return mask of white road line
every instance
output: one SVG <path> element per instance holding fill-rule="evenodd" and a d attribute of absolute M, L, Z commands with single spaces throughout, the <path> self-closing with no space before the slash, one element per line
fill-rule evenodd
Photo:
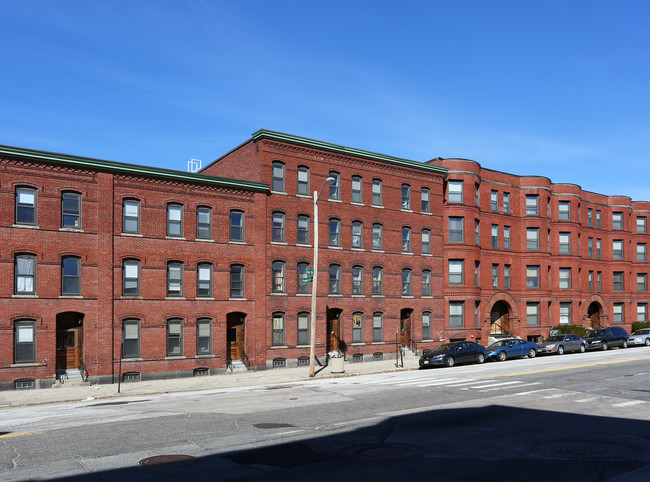
<path fill-rule="evenodd" d="M 564 397 L 571 395 L 573 394 L 571 393 L 558 393 L 560 394 L 556 394 L 542 397 L 545 399 L 554 399 Z"/>
<path fill-rule="evenodd" d="M 576 400 L 573 401 L 576 403 L 584 403 L 597 400 L 601 397 L 591 397 L 589 398 L 582 399 Z"/>
<path fill-rule="evenodd" d="M 435 380 L 427 379 L 419 379 L 409 380 L 397 379 L 395 380 L 386 380 L 378 382 L 380 384 L 395 384 L 406 385 L 426 382 L 432 385 L 437 384 L 443 384 L 458 381 L 458 379 L 433 379 Z"/>
<path fill-rule="evenodd" d="M 517 388 L 529 386 L 539 385 L 541 382 L 532 382 L 530 383 L 524 383 L 514 386 L 508 387 L 504 387 L 488 388 L 484 390 L 481 390 L 481 392 L 487 392 L 496 390 L 500 390 L 504 388 Z"/>
<path fill-rule="evenodd" d="M 611 405 L 613 407 L 627 407 L 631 406 L 645 403 L 645 401 L 639 400 L 635 400 L 633 401 L 629 401 Z"/>
<path fill-rule="evenodd" d="M 449 384 L 446 385 L 446 387 L 459 387 L 467 385 L 478 385 L 482 384 L 491 383 L 495 381 L 493 379 L 485 380 L 474 380 L 470 379 L 462 382 L 453 382 Z"/>
<path fill-rule="evenodd" d="M 515 393 L 514 395 L 520 396 L 538 393 L 546 391 L 555 390 L 559 390 L 555 388 L 549 388 L 547 389 L 543 389 L 530 391 L 524 392 Z"/>
<path fill-rule="evenodd" d="M 503 386 L 516 384 L 523 383 L 520 381 L 508 381 L 510 382 L 505 382 L 493 383 L 485 385 L 475 386 L 469 388 L 473 389 L 480 389 L 494 387 L 503 387 Z"/>
<path fill-rule="evenodd" d="M 360 424 L 366 422 L 370 422 L 375 421 L 380 419 L 380 417 L 372 417 L 370 418 L 362 419 L 343 422 L 332 424 L 332 426 L 339 426 L 356 424 Z"/>

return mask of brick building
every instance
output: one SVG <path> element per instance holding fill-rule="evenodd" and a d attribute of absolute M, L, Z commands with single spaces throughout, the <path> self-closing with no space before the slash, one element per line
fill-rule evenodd
<path fill-rule="evenodd" d="M 648 297 L 647 221 L 650 210 L 650 202 L 634 202 L 623 196 L 607 196 L 586 191 L 574 184 L 554 184 L 548 178 L 537 176 L 518 176 L 483 168 L 476 162 L 463 159 L 435 159 L 430 163 L 450 169 L 445 184 L 444 212 L 446 232 L 444 248 L 446 272 L 445 285 L 445 326 L 449 328 L 449 338 L 476 338 L 486 342 L 491 333 L 508 333 L 535 341 L 558 324 L 570 324 L 591 327 L 619 324 L 630 330 L 632 322 L 648 320 Z"/>
<path fill-rule="evenodd" d="M 554 184 L 545 177 L 511 175 L 483 168 L 477 162 L 460 159 L 438 159 L 422 163 L 284 134 L 262 130 L 196 174 L 11 147 L 0 147 L 0 273 L 6 281 L 0 289 L 0 388 L 51 386 L 58 372 L 80 370 L 94 382 L 221 373 L 239 361 L 253 369 L 309 364 L 314 236 L 314 196 L 319 194 L 319 275 L 315 316 L 316 354 L 322 362 L 330 351 L 344 352 L 351 363 L 393 356 L 398 343 L 420 350 L 445 340 L 468 339 L 486 344 L 491 333 L 508 333 L 534 340 L 558 323 L 601 326 L 647 320 L 647 219 L 650 203 L 586 192 L 576 185 Z"/>

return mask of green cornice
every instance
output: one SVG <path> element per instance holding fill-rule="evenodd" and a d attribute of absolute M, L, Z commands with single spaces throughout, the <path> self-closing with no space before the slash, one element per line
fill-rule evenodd
<path fill-rule="evenodd" d="M 197 174 L 180 171 L 103 160 L 14 147 L 0 145 L 0 156 L 35 162 L 50 163 L 72 167 L 139 176 L 168 179 L 173 181 L 195 183 L 230 188 L 267 192 L 269 188 L 268 184 L 206 175 Z"/>
<path fill-rule="evenodd" d="M 252 140 L 257 141 L 262 139 L 266 139 L 335 153 L 399 166 L 408 168 L 421 170 L 446 176 L 449 169 L 442 167 L 433 165 L 362 150 L 310 139 L 282 133 L 262 129 L 252 134 Z"/>

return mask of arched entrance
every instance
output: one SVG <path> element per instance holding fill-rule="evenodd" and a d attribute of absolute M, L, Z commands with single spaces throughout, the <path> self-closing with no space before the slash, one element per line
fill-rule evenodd
<path fill-rule="evenodd" d="M 77 312 L 63 312 L 56 315 L 56 366 L 57 374 L 61 374 L 66 373 L 70 370 L 76 370 L 80 368 L 83 360 L 83 324 L 84 314 Z"/>
<path fill-rule="evenodd" d="M 511 330 L 510 321 L 510 313 L 511 311 L 510 306 L 507 302 L 500 300 L 493 305 L 490 314 L 490 319 L 491 323 L 490 330 L 490 334 L 501 334 L 510 335 Z"/>
<path fill-rule="evenodd" d="M 338 351 L 345 351 L 345 345 L 341 340 L 341 332 L 340 319 L 342 310 L 337 308 L 327 308 L 327 352 Z"/>
<path fill-rule="evenodd" d="M 245 320 L 246 314 L 239 312 L 232 312 L 227 314 L 226 318 L 227 328 L 227 352 L 228 362 L 243 360 L 245 353 Z"/>
<path fill-rule="evenodd" d="M 413 310 L 408 308 L 400 310 L 400 326 L 401 338 L 400 342 L 402 346 L 410 348 L 411 344 L 412 332 L 411 323 L 412 325 L 412 314 Z"/>
<path fill-rule="evenodd" d="M 594 301 L 594 302 L 590 303 L 587 312 L 587 325 L 589 325 L 584 328 L 599 328 L 602 326 L 600 320 L 602 311 L 602 307 L 598 302 Z"/>

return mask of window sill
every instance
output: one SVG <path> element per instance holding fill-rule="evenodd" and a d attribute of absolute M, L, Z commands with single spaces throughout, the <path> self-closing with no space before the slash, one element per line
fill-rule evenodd
<path fill-rule="evenodd" d="M 408 213 L 412 213 L 414 212 L 410 209 L 406 209 L 402 208 L 399 210 L 402 212 Z"/>
<path fill-rule="evenodd" d="M 421 256 L 427 257 L 431 257 L 434 256 L 430 253 L 422 253 Z"/>
<path fill-rule="evenodd" d="M 38 298 L 38 295 L 34 294 L 16 294 L 12 295 L 12 298 L 21 299 L 31 299 Z"/>
<path fill-rule="evenodd" d="M 142 238 L 143 236 L 142 234 L 138 233 L 133 233 L 123 232 L 122 231 L 121 236 L 130 237 L 135 237 Z"/>
<path fill-rule="evenodd" d="M 374 341 L 370 344 L 373 345 L 383 345 L 386 343 L 383 341 Z"/>
<path fill-rule="evenodd" d="M 229 298 L 229 301 L 247 301 L 247 299 L 243 297 L 241 297 L 231 298 L 233 297 Z"/>
<path fill-rule="evenodd" d="M 382 205 L 373 205 L 375 204 L 371 205 L 373 207 L 379 209 L 384 209 L 384 206 Z"/>
<path fill-rule="evenodd" d="M 283 191 L 271 190 L 271 193 L 274 194 L 282 195 L 286 196 L 287 195 L 286 191 Z"/>
<path fill-rule="evenodd" d="M 350 344 L 352 345 L 350 346 L 364 346 L 367 344 L 363 342 L 354 342 Z"/>
<path fill-rule="evenodd" d="M 288 244 L 284 241 L 271 241 L 270 245 L 280 245 L 287 246 Z"/>
<path fill-rule="evenodd" d="M 231 240 L 230 239 L 229 244 L 244 245 L 246 245 L 247 244 L 243 241 L 239 241 Z"/>
<path fill-rule="evenodd" d="M 311 199 L 312 197 L 311 195 L 307 194 L 302 194 L 298 193 L 297 195 L 296 193 L 296 197 L 301 198 Z"/>
<path fill-rule="evenodd" d="M 285 292 L 271 292 L 270 295 L 273 296 L 287 296 L 287 293 Z"/>
<path fill-rule="evenodd" d="M 206 358 L 215 358 L 217 357 L 213 354 L 197 354 L 196 357 L 197 358 L 205 359 Z"/>
<path fill-rule="evenodd" d="M 351 250 L 353 251 L 357 251 L 364 252 L 365 250 L 364 248 L 354 247 L 352 247 Z"/>
<path fill-rule="evenodd" d="M 181 236 L 177 236 L 167 235 L 166 234 L 165 239 L 172 240 L 185 240 L 187 239 Z"/>
<path fill-rule="evenodd" d="M 342 294 L 328 294 L 328 297 L 337 298 L 341 298 L 342 296 Z"/>
<path fill-rule="evenodd" d="M 343 248 L 340 246 L 328 246 L 328 249 L 338 250 L 342 250 Z"/>
<path fill-rule="evenodd" d="M 121 299 L 126 300 L 141 300 L 145 299 L 141 296 L 137 295 L 130 296 L 128 295 L 123 295 L 121 298 Z"/>
<path fill-rule="evenodd" d="M 364 203 L 356 202 L 351 202 L 351 205 L 358 206 L 365 206 L 365 204 Z"/>
<path fill-rule="evenodd" d="M 198 301 L 214 301 L 215 299 L 216 298 L 205 296 L 197 296 L 196 299 Z"/>
<path fill-rule="evenodd" d="M 173 356 L 168 356 L 163 359 L 167 360 L 177 360 L 186 359 L 187 357 L 183 355 L 177 355 Z"/>
<path fill-rule="evenodd" d="M 420 215 L 421 214 L 426 215 L 432 215 L 432 213 L 428 211 L 421 211 Z"/>
<path fill-rule="evenodd" d="M 296 246 L 299 247 L 307 247 L 312 248 L 312 245 L 311 244 L 297 243 Z"/>
<path fill-rule="evenodd" d="M 33 362 L 26 362 L 22 363 L 18 363 L 12 364 L 10 366 L 11 368 L 18 367 L 37 367 L 41 366 L 40 364 Z"/>
<path fill-rule="evenodd" d="M 58 299 L 83 299 L 83 296 L 79 295 L 62 295 L 58 297 L 60 298 Z"/>
<path fill-rule="evenodd" d="M 72 232 L 81 233 L 85 232 L 81 229 L 79 228 L 66 228 L 63 227 L 59 228 L 60 233 L 61 232 Z"/>
<path fill-rule="evenodd" d="M 401 252 L 402 255 L 412 255 L 415 253 L 411 252 Z"/>
<path fill-rule="evenodd" d="M 328 198 L 327 200 L 331 202 L 338 203 L 342 203 L 342 200 L 340 199 L 336 199 Z"/>
<path fill-rule="evenodd" d="M 352 294 L 351 297 L 354 298 L 365 298 L 365 295 L 361 294 Z"/>
<path fill-rule="evenodd" d="M 373 247 L 372 252 L 375 253 L 382 253 L 382 254 L 386 252 L 382 249 L 374 249 Z"/>
<path fill-rule="evenodd" d="M 402 299 L 412 299 L 415 297 L 412 295 L 402 295 Z"/>
<path fill-rule="evenodd" d="M 136 357 L 132 358 L 122 358 L 122 361 L 129 362 L 140 361 L 144 361 L 144 359 L 140 357 Z"/>
<path fill-rule="evenodd" d="M 185 300 L 186 298 L 182 296 L 167 296 L 166 295 L 165 300 Z"/>
<path fill-rule="evenodd" d="M 425 299 L 433 299 L 433 296 L 431 295 L 422 295 L 422 298 Z"/>
<path fill-rule="evenodd" d="M 213 239 L 197 238 L 194 240 L 197 242 L 201 242 L 214 243 L 215 241 Z"/>
<path fill-rule="evenodd" d="M 271 349 L 285 349 L 290 348 L 286 345 L 274 345 L 276 346 L 271 346 Z"/>
<path fill-rule="evenodd" d="M 372 297 L 375 298 L 384 298 L 384 295 L 379 295 L 373 294 Z"/>
<path fill-rule="evenodd" d="M 17 224 L 13 224 L 12 227 L 16 228 L 33 229 L 40 229 L 40 227 L 36 225 Z"/>

